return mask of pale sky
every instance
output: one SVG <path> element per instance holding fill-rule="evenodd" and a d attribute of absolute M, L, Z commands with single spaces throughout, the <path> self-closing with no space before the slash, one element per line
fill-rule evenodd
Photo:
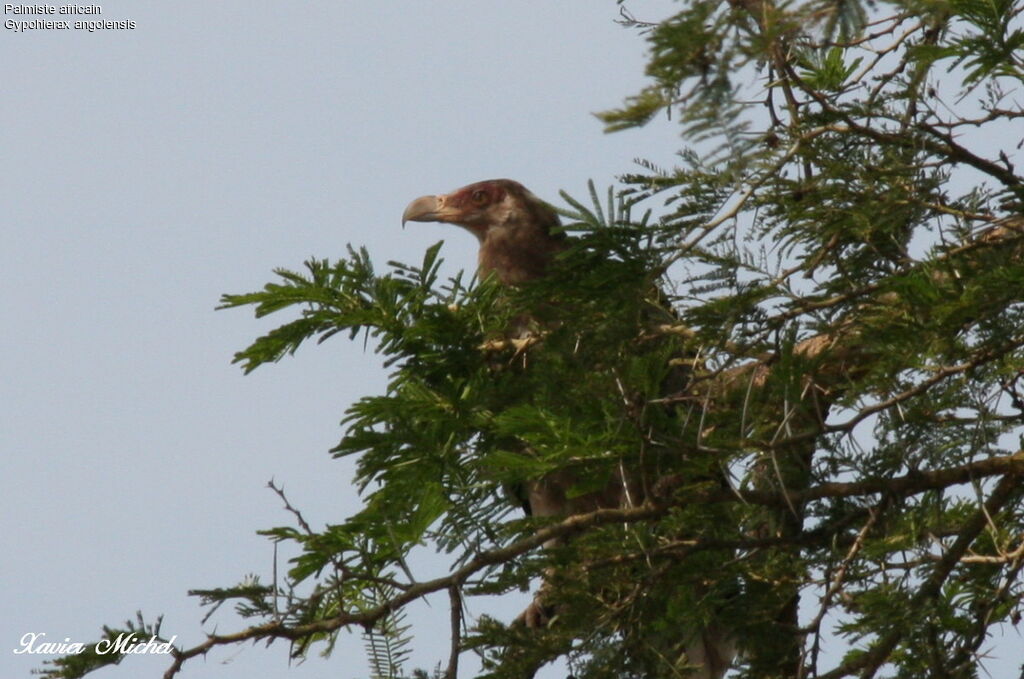
<path fill-rule="evenodd" d="M 0 474 L 7 484 L 0 501 L 5 558 L 0 563 L 0 677 L 25 677 L 48 656 L 14 655 L 22 634 L 45 633 L 48 640 L 93 641 L 104 624 L 117 625 L 140 609 L 150 618 L 165 613 L 163 632 L 189 645 L 200 641 L 202 610 L 187 589 L 232 585 L 250 571 L 270 579 L 273 547 L 255 531 L 291 522 L 265 483 L 275 478 L 312 523 L 339 522 L 357 507 L 349 463 L 334 461 L 327 452 L 343 435 L 338 423 L 350 402 L 381 390 L 385 377 L 376 356 L 340 336 L 244 378 L 231 354 L 284 318 L 256 322 L 248 311 L 213 311 L 222 292 L 250 292 L 269 280 L 274 267 L 298 268 L 308 257 L 339 258 L 348 243 L 367 246 L 382 268 L 388 259 L 418 262 L 425 248 L 443 237 L 450 270 L 474 267 L 474 241 L 461 231 L 430 223 L 400 230 L 400 214 L 410 199 L 491 177 L 511 177 L 556 203 L 559 188 L 584 198 L 588 178 L 606 187 L 639 156 L 670 165 L 679 140 L 674 122 L 660 121 L 640 131 L 606 136 L 591 113 L 615 106 L 643 85 L 644 43 L 635 32 L 618 26 L 615 1 L 430 2 L 117 1 L 100 3 L 102 15 L 78 18 L 135 21 L 135 30 L 18 32 L 6 27 L 0 38 L 0 188 L 4 331 L 0 336 Z M 289 669 L 285 644 L 218 650 L 186 665 L 181 677 L 366 677 L 368 670 L 357 635 L 327 660 L 316 657 Z M 418 632 L 413 666 L 430 666 L 447 658 L 447 612 L 443 603 L 413 610 Z M 166 656 L 131 658 L 95 677 L 158 677 L 168 665 Z M 670 2 L 631 6 L 640 18 L 661 19 Z M 205 629 L 237 630 L 242 624 L 225 610 Z M 510 619 L 521 605 L 517 602 L 491 612 Z M 438 576 L 437 564 L 424 563 L 421 576 Z M 5 21 L 45 18 L 6 13 Z"/>

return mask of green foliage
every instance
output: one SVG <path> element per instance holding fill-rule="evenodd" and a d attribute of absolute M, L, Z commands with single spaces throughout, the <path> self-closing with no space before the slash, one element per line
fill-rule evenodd
<path fill-rule="evenodd" d="M 797 61 L 803 69 L 799 76 L 808 86 L 814 89 L 829 92 L 839 92 L 843 90 L 845 84 L 856 71 L 863 61 L 863 57 L 857 57 L 847 64 L 844 60 L 844 51 L 836 46 L 820 52 L 797 56 Z"/>
<path fill-rule="evenodd" d="M 397 679 L 404 676 L 403 665 L 411 650 L 409 646 L 411 642 L 410 625 L 405 622 L 404 609 L 398 609 L 364 631 L 363 636 L 367 656 L 371 669 L 370 679 Z M 396 593 L 393 587 L 383 586 L 378 589 L 377 598 L 371 602 L 375 606 L 386 601 Z"/>
<path fill-rule="evenodd" d="M 968 85 L 975 84 L 986 78 L 1000 76 L 1020 81 L 1024 76 L 1024 60 L 1021 56 L 1024 45 L 1024 27 L 1013 20 L 1019 17 L 1020 8 L 1011 0 L 980 1 L 976 0 L 956 0 L 950 3 L 951 19 L 961 22 L 956 35 L 944 52 L 940 52 L 944 58 L 952 58 L 955 66 L 963 65 L 966 70 L 963 82 Z"/>
<path fill-rule="evenodd" d="M 979 677 L 985 640 L 1020 619 L 1024 456 L 1020 451 L 1024 410 L 1024 179 L 1018 173 L 1022 110 L 1011 94 L 1023 81 L 1021 8 L 1012 1 L 909 0 L 872 5 L 854 0 L 687 2 L 664 21 L 645 23 L 623 14 L 649 44 L 648 83 L 619 110 L 600 114 L 609 131 L 644 125 L 664 111 L 678 119 L 684 145 L 673 168 L 642 161 L 618 189 L 582 202 L 563 192 L 571 243 L 547 278 L 516 288 L 440 276 L 440 243 L 416 266 L 393 263 L 379 272 L 366 251 L 353 249 L 340 261 L 310 260 L 301 273 L 283 270 L 261 292 L 223 297 L 223 306 L 287 318 L 234 357 L 246 372 L 295 352 L 311 339 L 362 338 L 390 372 L 388 387 L 349 406 L 334 456 L 355 456 L 362 510 L 324 527 L 283 526 L 265 532 L 295 554 L 286 578 L 271 589 L 250 578 L 237 587 L 198 591 L 211 606 L 231 601 L 255 626 L 218 644 L 287 637 L 296 656 L 319 644 L 327 652 L 341 629 L 362 628 L 376 676 L 400 676 L 409 631 L 401 620 L 402 606 L 431 592 L 457 592 L 449 615 L 456 651 L 480 653 L 487 677 L 529 676 L 542 663 L 566 657 L 578 679 L 685 676 L 687 642 L 704 631 L 727 630 L 743 652 L 734 665 L 740 677 Z M 644 486 L 633 507 L 589 511 L 565 521 L 514 514 L 516 488 L 561 474 L 575 500 L 620 480 L 624 470 L 635 471 Z M 460 602 L 527 588 L 540 575 L 556 619 L 539 631 L 483 617 L 467 631 Z M 416 549 L 437 549 L 449 567 L 432 580 L 413 572 Z M 530 325 L 533 341 L 515 344 L 510 327 Z M 63 666 L 50 676 L 78 677 L 93 666 Z M 821 650 L 832 633 L 847 646 Z"/>

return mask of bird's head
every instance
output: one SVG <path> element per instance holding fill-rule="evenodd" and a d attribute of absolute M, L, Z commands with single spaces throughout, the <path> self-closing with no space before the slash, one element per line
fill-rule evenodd
<path fill-rule="evenodd" d="M 508 179 L 494 179 L 474 183 L 446 194 L 422 196 L 409 204 L 403 215 L 403 225 L 407 222 L 441 222 L 454 224 L 462 227 L 473 233 L 482 243 L 495 230 L 508 230 L 522 228 L 541 229 L 548 234 L 553 234 L 552 228 L 559 224 L 557 214 L 547 205 L 519 183 Z"/>
<path fill-rule="evenodd" d="M 410 203 L 403 214 L 403 226 L 407 221 L 451 223 L 462 227 L 474 234 L 480 242 L 479 271 L 484 275 L 494 273 L 504 284 L 519 284 L 544 275 L 553 256 L 565 247 L 565 235 L 557 228 L 560 223 L 556 212 L 519 183 L 508 179 L 494 179 L 474 183 L 447 194 L 423 196 Z"/>

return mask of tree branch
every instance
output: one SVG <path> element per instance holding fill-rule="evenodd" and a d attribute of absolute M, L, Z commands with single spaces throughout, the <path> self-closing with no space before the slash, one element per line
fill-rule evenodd
<path fill-rule="evenodd" d="M 803 490 L 771 491 L 737 491 L 719 488 L 678 493 L 666 498 L 673 485 L 670 477 L 659 483 L 663 499 L 624 509 L 601 509 L 588 513 L 571 516 L 505 546 L 484 551 L 449 575 L 413 584 L 401 593 L 373 608 L 357 612 L 347 612 L 318 621 L 292 626 L 276 621 L 248 628 L 233 634 L 212 634 L 202 643 L 190 649 L 174 649 L 175 662 L 164 674 L 164 679 L 172 679 L 188 659 L 205 654 L 212 648 L 251 640 L 300 639 L 354 625 L 368 626 L 406 604 L 432 593 L 457 587 L 476 573 L 490 566 L 507 562 L 539 547 L 550 540 L 569 536 L 610 524 L 639 522 L 660 518 L 676 507 L 697 503 L 711 504 L 742 501 L 751 504 L 783 508 L 825 498 L 850 497 L 883 493 L 902 497 L 997 475 L 1005 475 L 1000 488 L 1011 478 L 1013 486 L 1019 482 L 1018 476 L 1024 475 L 1024 450 L 1012 455 L 992 458 L 947 469 L 911 473 L 901 477 L 870 479 L 846 483 L 823 483 Z M 944 557 L 942 563 L 957 549 L 958 541 Z M 953 561 L 958 561 L 964 552 L 960 550 Z"/>
<path fill-rule="evenodd" d="M 1002 478 L 988 499 L 964 525 L 955 541 L 945 553 L 927 579 L 908 603 L 908 608 L 915 609 L 939 594 L 946 579 L 977 537 L 988 523 L 988 516 L 997 513 L 1010 499 L 1021 483 L 1013 474 Z M 871 679 L 886 661 L 904 634 L 904 630 L 897 628 L 888 633 L 865 653 L 823 675 L 818 679 L 839 679 L 859 670 L 861 679 Z"/>

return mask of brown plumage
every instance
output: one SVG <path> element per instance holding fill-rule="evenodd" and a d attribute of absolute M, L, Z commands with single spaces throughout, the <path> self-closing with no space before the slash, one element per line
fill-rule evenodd
<path fill-rule="evenodd" d="M 479 241 L 478 272 L 481 276 L 493 275 L 504 285 L 519 285 L 544 276 L 557 255 L 567 248 L 566 238 L 558 228 L 560 224 L 557 213 L 519 183 L 508 179 L 494 179 L 474 183 L 447 194 L 422 196 L 410 203 L 403 214 L 403 225 L 408 221 L 449 223 L 462 227 L 474 235 Z M 589 512 L 602 508 L 622 507 L 643 502 L 642 486 L 635 473 L 620 469 L 603 489 L 585 494 L 574 494 L 570 491 L 579 479 L 571 470 L 559 470 L 525 483 L 517 492 L 526 513 L 536 516 L 565 516 Z M 689 663 L 700 667 L 687 676 L 691 679 L 717 679 L 722 676 L 735 654 L 732 643 L 725 635 L 706 629 L 686 644 Z M 551 613 L 543 602 L 544 585 L 533 602 L 519 617 L 519 621 L 530 627 L 545 626 Z"/>
<path fill-rule="evenodd" d="M 519 183 L 505 178 L 478 182 L 444 195 L 423 196 L 410 203 L 403 215 L 403 224 L 409 221 L 450 223 L 463 227 L 475 236 L 480 244 L 478 263 L 479 273 L 485 276 L 492 273 L 504 284 L 515 285 L 543 276 L 555 255 L 565 248 L 565 236 L 557 230 L 559 218 L 552 208 L 540 200 Z"/>

